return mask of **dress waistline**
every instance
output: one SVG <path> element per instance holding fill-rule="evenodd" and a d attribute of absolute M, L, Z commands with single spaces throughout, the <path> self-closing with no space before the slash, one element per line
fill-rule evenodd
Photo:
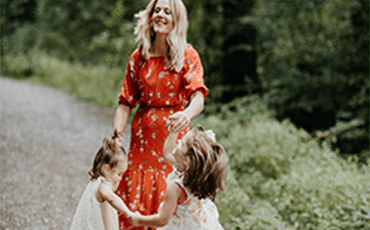
<path fill-rule="evenodd" d="M 164 109 L 169 108 L 177 108 L 181 109 L 183 106 L 180 104 L 176 105 L 160 106 L 154 106 L 142 104 L 138 107 L 141 108 L 150 108 L 148 109 L 153 108 L 166 108 Z"/>

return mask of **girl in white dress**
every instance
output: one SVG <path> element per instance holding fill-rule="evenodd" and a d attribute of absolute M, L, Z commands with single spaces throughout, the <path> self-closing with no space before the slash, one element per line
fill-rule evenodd
<path fill-rule="evenodd" d="M 178 133 L 171 131 L 164 145 L 163 155 L 168 163 L 173 166 L 173 172 L 167 177 L 167 188 L 164 202 L 160 206 L 157 214 L 144 216 L 137 212 L 129 219 L 136 224 L 154 227 L 159 229 L 184 230 L 218 230 L 223 229 L 218 220 L 219 214 L 216 206 L 213 202 L 216 196 L 218 187 L 223 191 L 223 184 L 226 183 L 226 164 L 228 157 L 223 147 L 216 142 L 213 131 L 205 131 L 202 126 L 197 125 L 190 131 L 176 144 Z"/>
<path fill-rule="evenodd" d="M 122 175 L 127 169 L 127 159 L 126 152 L 120 144 L 120 139 L 115 133 L 103 139 L 103 145 L 96 154 L 94 160 L 93 167 L 89 172 L 91 179 L 86 188 L 78 204 L 70 230 L 118 230 L 118 216 L 117 211 L 129 217 L 133 214 L 128 209 L 123 202 L 114 192 L 117 187 Z"/>

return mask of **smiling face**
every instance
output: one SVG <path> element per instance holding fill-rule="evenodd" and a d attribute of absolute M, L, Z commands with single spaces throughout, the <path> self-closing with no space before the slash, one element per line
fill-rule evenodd
<path fill-rule="evenodd" d="M 159 0 L 155 6 L 153 10 L 152 20 L 153 24 L 153 28 L 154 32 L 158 35 L 163 34 L 161 35 L 166 35 L 173 29 L 174 23 L 173 16 L 173 12 L 172 12 L 169 0 Z"/>

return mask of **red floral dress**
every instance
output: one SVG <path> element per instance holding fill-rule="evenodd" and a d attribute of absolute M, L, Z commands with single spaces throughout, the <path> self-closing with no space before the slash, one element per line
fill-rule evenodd
<path fill-rule="evenodd" d="M 124 80 L 119 94 L 120 104 L 124 104 L 133 108 L 138 103 L 140 106 L 135 115 L 131 127 L 131 137 L 130 148 L 128 154 L 129 165 L 128 169 L 124 175 L 116 192 L 123 200 L 131 211 L 138 211 L 144 215 L 149 215 L 157 212 L 159 205 L 164 199 L 166 187 L 166 177 L 172 171 L 172 167 L 167 164 L 162 154 L 164 143 L 169 133 L 166 127 L 166 121 L 170 115 L 185 109 L 186 104 L 189 102 L 189 98 L 192 93 L 198 90 L 206 97 L 208 90 L 204 84 L 203 75 L 203 70 L 198 53 L 191 45 L 188 45 L 184 57 L 184 64 L 181 72 L 171 71 L 165 67 L 165 57 L 152 57 L 147 60 L 140 56 L 141 47 L 132 53 L 129 59 Z M 119 218 L 120 229 L 152 229 L 142 226 L 132 227 L 127 219 L 121 214 Z M 187 132 L 188 126 L 185 130 L 180 132 L 179 139 Z"/>

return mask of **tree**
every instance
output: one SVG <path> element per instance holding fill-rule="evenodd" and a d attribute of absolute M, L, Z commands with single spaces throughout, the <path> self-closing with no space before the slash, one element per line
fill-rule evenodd
<path fill-rule="evenodd" d="M 227 102 L 236 97 L 258 92 L 259 88 L 259 82 L 256 71 L 256 59 L 255 40 L 256 31 L 254 27 L 241 23 L 240 18 L 249 14 L 254 4 L 254 0 L 250 1 L 246 0 L 241 1 L 231 0 L 223 0 L 187 1 L 183 1 L 187 7 L 188 11 L 189 24 L 188 39 L 196 48 L 199 52 L 201 56 L 205 71 L 205 79 L 206 85 L 212 89 L 207 99 L 214 103 L 223 102 Z"/>
<path fill-rule="evenodd" d="M 271 106 L 275 108 L 280 119 L 288 117 L 299 126 L 311 131 L 319 129 L 327 129 L 340 121 L 348 121 L 358 117 L 365 121 L 364 125 L 348 132 L 341 138 L 363 138 L 368 144 L 369 122 L 369 22 L 369 2 L 365 0 L 342 1 L 338 0 L 293 1 L 280 0 L 276 1 L 260 0 L 256 2 L 256 8 L 252 17 L 244 17 L 244 23 L 255 25 L 258 31 L 258 48 L 257 70 L 265 93 L 268 97 Z M 345 152 L 359 151 L 359 148 L 348 149 L 342 148 Z"/>

